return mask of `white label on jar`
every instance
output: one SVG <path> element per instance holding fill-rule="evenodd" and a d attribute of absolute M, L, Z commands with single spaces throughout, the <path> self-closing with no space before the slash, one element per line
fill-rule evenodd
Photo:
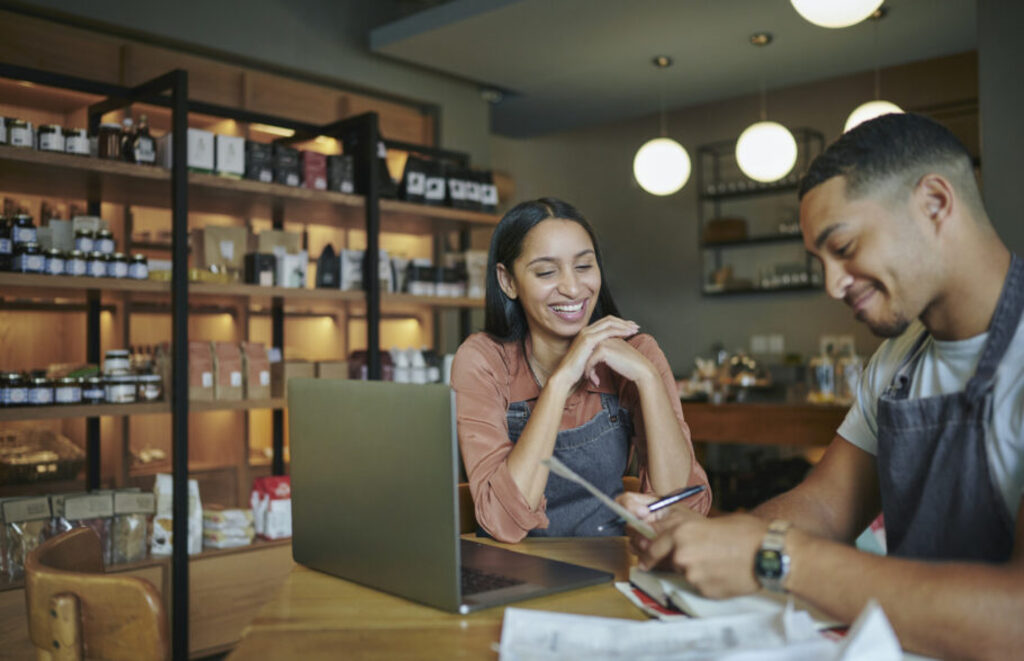
<path fill-rule="evenodd" d="M 24 387 L 12 387 L 7 390 L 8 395 L 7 398 L 7 402 L 15 405 L 24 404 L 28 398 L 28 390 Z"/>
<path fill-rule="evenodd" d="M 107 238 L 102 238 L 104 239 L 99 239 L 95 242 L 96 248 L 99 252 L 108 254 L 114 252 L 115 248 L 113 239 Z"/>
<path fill-rule="evenodd" d="M 64 274 L 65 270 L 64 260 L 62 258 L 48 257 L 45 266 L 45 273 L 52 275 L 60 275 Z"/>
<path fill-rule="evenodd" d="M 90 402 L 102 402 L 105 398 L 105 390 L 101 387 L 95 386 L 93 387 L 87 387 L 83 392 L 83 397 Z"/>
<path fill-rule="evenodd" d="M 76 276 L 83 276 L 86 272 L 86 264 L 85 260 L 79 259 L 71 259 L 66 264 L 65 270 L 67 275 Z"/>
<path fill-rule="evenodd" d="M 136 387 L 134 383 L 119 384 L 108 384 L 106 387 L 106 400 L 110 403 L 131 403 L 135 401 Z"/>
<path fill-rule="evenodd" d="M 87 137 L 75 136 L 70 136 L 65 139 L 65 152 L 74 154 L 87 155 L 89 154 L 89 143 Z"/>
<path fill-rule="evenodd" d="M 0 254 L 8 255 L 12 253 L 13 244 L 11 240 L 3 237 L 0 241 Z"/>
<path fill-rule="evenodd" d="M 81 389 L 77 386 L 58 386 L 55 391 L 55 398 L 57 403 L 68 404 L 81 402 Z"/>
<path fill-rule="evenodd" d="M 134 154 L 136 162 L 146 164 L 155 164 L 156 156 L 154 146 L 154 142 L 151 138 L 145 137 L 140 137 L 137 142 L 134 150 Z"/>
<path fill-rule="evenodd" d="M 65 149 L 65 143 L 63 135 L 56 132 L 51 133 L 39 133 L 39 150 L 63 152 Z"/>
<path fill-rule="evenodd" d="M 53 389 L 49 387 L 30 387 L 28 394 L 28 403 L 35 405 L 44 405 L 51 404 L 53 400 Z"/>
<path fill-rule="evenodd" d="M 123 278 L 127 277 L 128 273 L 128 265 L 123 262 L 113 262 L 111 265 L 111 276 L 117 278 Z"/>
<path fill-rule="evenodd" d="M 43 259 L 41 255 L 20 255 L 16 260 L 15 270 L 17 271 L 29 273 L 40 273 L 43 269 Z"/>
<path fill-rule="evenodd" d="M 9 141 L 12 146 L 32 147 L 33 143 L 32 134 L 33 132 L 31 128 L 23 127 L 12 127 L 10 130 Z"/>
<path fill-rule="evenodd" d="M 94 251 L 94 240 L 89 237 L 76 237 L 75 242 L 75 249 L 86 253 Z"/>
<path fill-rule="evenodd" d="M 98 260 L 90 260 L 87 265 L 86 272 L 88 276 L 95 277 L 106 277 L 106 272 L 105 263 Z"/>
<path fill-rule="evenodd" d="M 37 233 L 36 228 L 32 227 L 24 228 L 26 227 L 16 227 L 14 234 L 14 241 L 20 243 L 37 242 Z"/>
<path fill-rule="evenodd" d="M 261 386 L 266 386 L 270 385 L 270 372 L 266 370 L 261 370 L 259 374 L 259 382 Z"/>
<path fill-rule="evenodd" d="M 212 372 L 203 372 L 201 377 L 201 381 L 202 387 L 207 388 L 213 387 L 213 376 Z"/>
<path fill-rule="evenodd" d="M 132 263 L 129 267 L 129 277 L 133 279 L 143 280 L 148 278 L 148 268 L 147 264 L 139 263 Z"/>
<path fill-rule="evenodd" d="M 242 376 L 241 372 L 237 371 L 232 371 L 230 374 L 230 385 L 233 387 L 242 387 Z"/>

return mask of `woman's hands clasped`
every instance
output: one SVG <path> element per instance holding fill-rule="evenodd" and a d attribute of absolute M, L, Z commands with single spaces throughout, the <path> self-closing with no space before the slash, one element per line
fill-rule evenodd
<path fill-rule="evenodd" d="M 625 378 L 635 382 L 645 377 L 655 373 L 653 366 L 640 352 L 626 342 L 626 338 L 633 336 L 639 331 L 639 327 L 635 322 L 621 319 L 613 316 L 607 316 L 583 329 L 574 339 L 567 353 L 560 363 L 556 373 L 570 384 L 574 384 L 585 378 L 591 381 L 595 386 L 600 385 L 596 367 L 602 363 Z"/>

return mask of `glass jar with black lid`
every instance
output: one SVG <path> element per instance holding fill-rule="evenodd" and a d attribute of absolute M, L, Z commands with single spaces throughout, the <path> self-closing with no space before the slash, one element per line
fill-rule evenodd
<path fill-rule="evenodd" d="M 107 273 L 107 263 L 104 259 L 104 255 L 96 250 L 88 254 L 86 262 L 86 275 L 90 277 L 106 277 Z"/>
<path fill-rule="evenodd" d="M 86 255 L 80 250 L 75 249 L 68 253 L 65 263 L 65 274 L 71 276 L 77 277 L 86 275 L 87 265 Z"/>
<path fill-rule="evenodd" d="M 10 146 L 19 147 L 26 147 L 30 148 L 34 147 L 34 135 L 32 123 L 21 119 L 14 118 L 7 121 L 7 142 Z"/>
<path fill-rule="evenodd" d="M 132 256 L 129 265 L 129 276 L 131 279 L 142 280 L 148 279 L 148 260 L 146 256 L 142 254 L 136 254 Z"/>
<path fill-rule="evenodd" d="M 80 228 L 75 231 L 74 245 L 76 250 L 82 251 L 84 253 L 91 253 L 95 248 L 95 235 L 93 231 L 84 228 Z"/>
<path fill-rule="evenodd" d="M 50 275 L 65 275 L 65 255 L 58 248 L 52 248 L 46 251 L 43 270 L 44 273 Z"/>
<path fill-rule="evenodd" d="M 78 404 L 82 403 L 82 381 L 79 377 L 66 376 L 57 379 L 54 388 L 54 402 L 57 404 Z"/>
<path fill-rule="evenodd" d="M 121 125 L 118 123 L 102 123 L 99 128 L 97 139 L 97 154 L 99 158 L 115 160 L 121 160 Z"/>
<path fill-rule="evenodd" d="M 127 258 L 123 253 L 117 252 L 110 256 L 110 261 L 108 265 L 108 277 L 119 278 L 127 278 L 129 273 L 129 266 Z"/>
<path fill-rule="evenodd" d="M 12 269 L 13 249 L 13 242 L 11 236 L 12 233 L 10 221 L 5 217 L 0 216 L 0 271 L 9 271 Z"/>
<path fill-rule="evenodd" d="M 38 244 L 34 242 L 29 242 L 15 245 L 13 264 L 13 269 L 15 272 L 28 273 L 42 273 L 45 265 L 45 259 Z"/>
<path fill-rule="evenodd" d="M 14 246 L 24 243 L 35 242 L 38 240 L 36 227 L 31 216 L 23 213 L 19 213 L 14 216 L 11 222 L 11 238 Z"/>
<path fill-rule="evenodd" d="M 94 246 L 94 250 L 106 254 L 113 254 L 115 251 L 115 244 L 113 234 L 109 229 L 102 229 L 96 232 Z"/>
<path fill-rule="evenodd" d="M 26 405 L 28 400 L 28 390 L 26 381 L 24 377 L 21 373 L 14 371 L 0 372 L 0 405 L 5 407 L 22 406 Z"/>
<path fill-rule="evenodd" d="M 43 375 L 32 376 L 28 380 L 28 397 L 27 404 L 33 406 L 41 406 L 53 404 L 54 398 L 54 386 L 53 381 Z"/>
<path fill-rule="evenodd" d="M 106 402 L 105 382 L 103 377 L 99 375 L 93 375 L 84 378 L 82 385 L 82 402 L 86 404 L 101 404 Z"/>

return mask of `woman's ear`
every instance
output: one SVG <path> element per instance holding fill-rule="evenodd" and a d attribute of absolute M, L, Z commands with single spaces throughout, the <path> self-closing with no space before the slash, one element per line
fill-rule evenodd
<path fill-rule="evenodd" d="M 517 292 L 514 278 L 510 272 L 506 269 L 504 265 L 500 263 L 496 265 L 496 272 L 499 285 L 502 290 L 509 299 L 515 300 L 517 296 Z"/>

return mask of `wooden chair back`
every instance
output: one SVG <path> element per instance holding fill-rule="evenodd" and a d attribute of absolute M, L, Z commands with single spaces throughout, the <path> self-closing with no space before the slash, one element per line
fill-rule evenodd
<path fill-rule="evenodd" d="M 113 661 L 150 659 L 163 660 L 169 658 L 168 621 L 160 595 L 151 583 L 140 578 L 104 573 L 101 544 L 97 534 L 90 528 L 77 528 L 50 539 L 29 553 L 25 561 L 26 598 L 30 638 L 37 651 L 38 659 L 99 659 Z"/>

